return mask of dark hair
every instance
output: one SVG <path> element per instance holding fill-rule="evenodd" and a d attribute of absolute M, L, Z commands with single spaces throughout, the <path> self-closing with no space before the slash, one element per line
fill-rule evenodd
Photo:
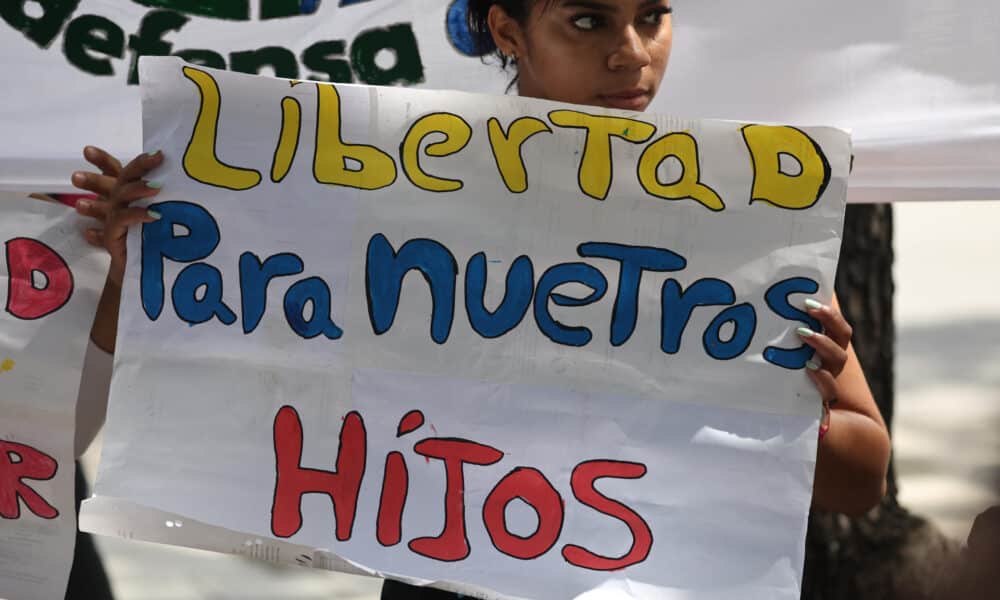
<path fill-rule="evenodd" d="M 489 12 L 492 6 L 496 5 L 500 7 L 512 18 L 523 24 L 526 20 L 533 6 L 538 0 L 468 0 L 468 27 L 478 53 L 484 57 L 493 53 L 500 61 L 501 65 L 504 69 L 513 62 L 510 58 L 498 50 L 489 27 L 488 18 Z"/>

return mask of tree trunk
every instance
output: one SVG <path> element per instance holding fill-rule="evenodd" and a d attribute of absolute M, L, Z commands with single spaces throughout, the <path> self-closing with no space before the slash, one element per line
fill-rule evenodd
<path fill-rule="evenodd" d="M 806 600 L 923 600 L 933 598 L 955 560 L 959 546 L 944 536 L 924 519 L 911 514 L 896 501 L 897 489 L 894 467 L 890 461 L 887 494 L 879 506 L 863 517 L 854 519 L 815 510 L 810 514 L 802 598 Z M 843 313 L 854 329 L 853 344 L 877 403 L 891 431 L 894 399 L 894 366 L 895 334 L 893 318 L 893 214 L 891 205 L 850 205 L 847 211 L 840 264 L 836 281 L 836 290 Z"/>

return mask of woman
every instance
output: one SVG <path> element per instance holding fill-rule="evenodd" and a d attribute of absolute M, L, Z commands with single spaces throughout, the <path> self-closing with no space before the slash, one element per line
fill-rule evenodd
<path fill-rule="evenodd" d="M 494 48 L 503 66 L 515 69 L 519 95 L 642 112 L 655 97 L 666 69 L 672 45 L 672 11 L 668 0 L 469 0 L 470 28 L 484 49 Z M 816 350 L 807 373 L 819 390 L 825 407 L 814 487 L 814 505 L 824 510 L 858 516 L 877 504 L 884 494 L 890 447 L 888 433 L 850 343 L 851 331 L 835 301 L 831 307 L 807 300 L 808 312 L 824 326 L 822 332 L 799 329 L 804 342 Z M 105 228 L 88 231 L 88 240 L 111 251 L 112 267 L 93 332 L 94 343 L 113 352 L 119 293 L 124 265 L 126 227 L 156 219 L 159 215 L 128 206 L 130 202 L 157 194 L 157 183 L 143 181 L 143 176 L 163 161 L 159 153 L 140 156 L 122 170 L 115 160 L 93 147 L 85 151 L 86 158 L 101 169 L 102 173 L 74 173 L 73 184 L 103 196 L 100 201 L 77 205 L 80 212 L 104 221 Z M 454 595 L 387 582 L 382 598 L 446 598 Z"/>

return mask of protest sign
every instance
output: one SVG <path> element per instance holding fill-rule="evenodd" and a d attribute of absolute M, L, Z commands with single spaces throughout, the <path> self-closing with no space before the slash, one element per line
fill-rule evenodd
<path fill-rule="evenodd" d="M 993 27 L 1000 19 L 1000 5 L 990 0 L 972 0 L 944 5 L 916 0 L 894 0 L 873 5 L 865 0 L 841 1 L 833 12 L 827 4 L 777 0 L 766 3 L 674 2 L 674 47 L 665 83 L 651 111 L 695 117 L 752 119 L 756 121 L 807 124 L 819 122 L 853 130 L 857 156 L 849 200 L 866 202 L 1000 198 L 1000 104 L 995 93 L 1000 40 Z M 19 142 L 0 148 L 0 188 L 54 191 L 68 186 L 68 173 L 84 166 L 79 150 L 86 144 L 102 145 L 124 160 L 140 149 L 137 56 L 171 54 L 209 66 L 295 78 L 500 93 L 510 77 L 478 58 L 464 22 L 467 0 L 246 0 L 203 2 L 188 0 L 10 0 L 0 4 L 0 66 L 14 82 L 0 102 L 0 133 Z"/>
<path fill-rule="evenodd" d="M 63 597 L 72 559 L 76 529 L 74 486 L 74 426 L 76 399 L 89 331 L 97 302 L 97 292 L 106 272 L 106 261 L 98 251 L 85 245 L 76 213 L 64 206 L 4 193 L 0 198 L 0 311 L 0 535 L 0 597 L 22 600 L 46 600 Z"/>
<path fill-rule="evenodd" d="M 838 130 L 674 119 L 512 97 L 282 81 L 186 65 L 175 58 L 142 61 L 145 149 L 166 155 L 154 178 L 164 186 L 152 207 L 162 218 L 131 231 L 112 396 L 95 496 L 85 504 L 81 522 L 88 531 L 208 547 L 213 531 L 226 530 L 223 546 L 263 546 L 270 560 L 294 561 L 313 548 L 372 573 L 458 587 L 491 596 L 566 598 L 619 590 L 625 597 L 798 598 L 821 400 L 802 370 L 810 353 L 793 332 L 811 319 L 800 309 L 806 296 L 829 300 L 839 247 L 851 151 L 848 135 Z"/>

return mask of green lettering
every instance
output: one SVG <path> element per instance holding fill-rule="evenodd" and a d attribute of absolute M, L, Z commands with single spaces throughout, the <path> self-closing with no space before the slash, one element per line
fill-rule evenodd
<path fill-rule="evenodd" d="M 125 49 L 125 35 L 123 30 L 110 20 L 96 15 L 83 15 L 71 21 L 67 28 L 63 41 L 63 52 L 69 62 L 84 71 L 99 76 L 109 76 L 114 74 L 112 63 L 108 58 L 97 58 L 87 51 L 99 52 L 107 57 L 123 58 Z"/>
<path fill-rule="evenodd" d="M 172 48 L 172 43 L 162 40 L 162 36 L 171 31 L 178 31 L 191 19 L 176 12 L 165 10 L 154 10 L 146 14 L 140 23 L 137 33 L 129 36 L 129 47 L 133 52 L 128 82 L 130 86 L 138 83 L 138 58 L 145 55 L 162 56 L 170 55 Z"/>
<path fill-rule="evenodd" d="M 260 0 L 260 19 L 265 20 L 267 19 L 280 18 L 301 15 L 302 11 L 300 4 L 300 0 Z"/>
<path fill-rule="evenodd" d="M 359 79 L 364 83 L 372 85 L 417 84 L 424 80 L 424 72 L 417 41 L 409 24 L 397 24 L 384 28 L 369 29 L 358 35 L 351 47 L 351 60 Z M 395 62 L 390 68 L 382 68 L 376 62 L 376 56 L 383 50 L 388 50 L 395 54 Z"/>
<path fill-rule="evenodd" d="M 350 64 L 344 57 L 346 46 L 344 41 L 340 40 L 318 42 L 308 47 L 302 54 L 302 61 L 306 68 L 311 69 L 316 72 L 308 74 L 307 79 L 321 81 L 328 81 L 336 83 L 352 83 L 354 79 Z"/>
<path fill-rule="evenodd" d="M 27 0 L 0 0 L 0 17 L 16 30 L 21 32 L 41 48 L 47 48 L 57 36 L 78 6 L 80 0 L 35 0 L 36 4 L 41 5 L 44 12 L 42 16 L 37 18 L 29 17 L 24 10 Z"/>

